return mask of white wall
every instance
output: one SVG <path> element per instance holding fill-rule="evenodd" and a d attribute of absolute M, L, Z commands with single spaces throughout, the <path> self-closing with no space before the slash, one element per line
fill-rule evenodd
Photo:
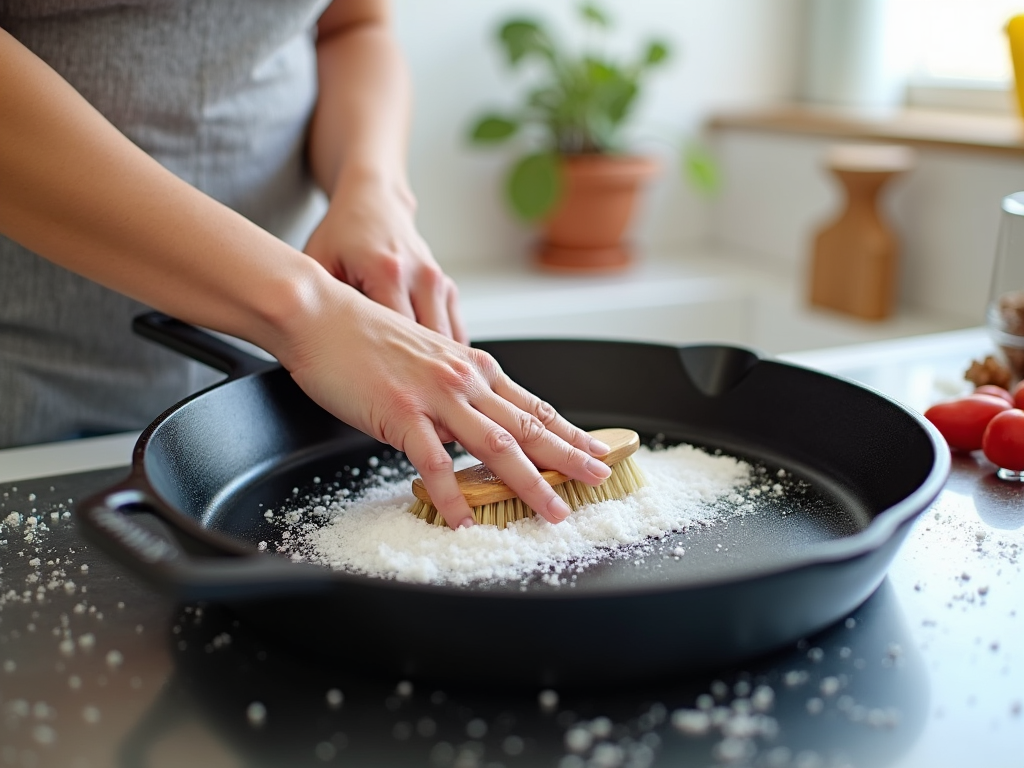
<path fill-rule="evenodd" d="M 413 74 L 416 106 L 410 149 L 410 174 L 420 204 L 419 227 L 444 266 L 481 265 L 525 257 L 530 230 L 514 221 L 501 200 L 501 177 L 512 153 L 508 149 L 482 150 L 470 147 L 464 137 L 473 118 L 485 109 L 507 107 L 529 80 L 508 73 L 493 37 L 497 26 L 508 17 L 527 13 L 552 22 L 554 29 L 571 35 L 576 3 L 566 0 L 393 0 L 396 29 Z M 705 239 L 708 231 L 707 203 L 693 195 L 678 171 L 678 144 L 719 108 L 753 106 L 791 98 L 795 91 L 802 2 L 793 0 L 606 0 L 601 4 L 617 22 L 612 38 L 632 52 L 653 36 L 669 39 L 675 51 L 671 64 L 654 74 L 640 107 L 634 134 L 637 148 L 660 155 L 665 170 L 648 195 L 635 235 L 650 250 L 666 251 Z"/>
<path fill-rule="evenodd" d="M 915 170 L 892 182 L 883 195 L 882 206 L 902 242 L 900 297 L 905 307 L 961 318 L 968 323 L 982 324 L 994 256 L 1001 198 L 1007 194 L 1024 189 L 1024 158 L 975 151 L 919 150 Z M 821 157 L 832 141 L 810 137 L 723 130 L 714 143 L 727 181 L 711 213 L 713 241 L 748 252 L 764 261 L 793 272 L 797 281 L 806 278 L 813 232 L 837 214 L 842 204 L 840 188 L 822 166 Z"/>

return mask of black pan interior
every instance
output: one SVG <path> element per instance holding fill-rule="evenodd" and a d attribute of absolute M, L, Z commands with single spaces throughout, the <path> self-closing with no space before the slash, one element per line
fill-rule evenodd
<path fill-rule="evenodd" d="M 680 348 L 658 345 L 581 341 L 525 341 L 482 344 L 499 361 L 506 372 L 582 427 L 625 426 L 637 430 L 647 442 L 690 443 L 747 459 L 767 478 L 784 468 L 789 476 L 784 498 L 759 500 L 757 512 L 665 538 L 643 557 L 613 558 L 578 574 L 574 594 L 686 586 L 779 571 L 838 541 L 866 531 L 874 517 L 907 497 L 923 483 L 933 466 L 934 448 L 918 422 L 896 403 L 843 380 L 759 357 L 748 350 L 717 346 Z M 281 529 L 265 519 L 263 513 L 342 486 L 357 488 L 365 478 L 371 456 L 393 467 L 402 462 L 390 449 L 335 420 L 306 398 L 283 370 L 275 370 L 226 384 L 195 399 L 156 426 L 146 448 L 145 469 L 154 489 L 173 505 L 208 528 L 251 544 L 277 541 Z M 551 591 L 559 589 L 536 580 L 529 590 Z M 519 584 L 486 586 L 486 590 L 519 590 Z M 678 545 L 686 550 L 682 558 L 671 555 Z"/>

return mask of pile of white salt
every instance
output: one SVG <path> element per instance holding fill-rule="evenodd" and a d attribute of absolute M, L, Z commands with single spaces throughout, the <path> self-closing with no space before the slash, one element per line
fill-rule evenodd
<path fill-rule="evenodd" d="M 407 478 L 397 482 L 381 477 L 354 497 L 340 496 L 313 509 L 322 522 L 312 524 L 301 511 L 290 515 L 292 523 L 278 551 L 290 552 L 293 560 L 317 563 L 348 572 L 412 582 L 457 584 L 519 580 L 542 573 L 554 580 L 566 570 L 577 571 L 600 560 L 622 554 L 624 550 L 696 526 L 708 526 L 747 499 L 737 491 L 751 482 L 752 466 L 728 455 L 713 455 L 685 444 L 661 450 L 642 447 L 634 457 L 649 481 L 647 486 L 623 499 L 582 507 L 560 524 L 551 524 L 536 516 L 501 529 L 482 525 L 456 530 L 434 526 L 416 518 L 407 511 L 412 499 Z"/>

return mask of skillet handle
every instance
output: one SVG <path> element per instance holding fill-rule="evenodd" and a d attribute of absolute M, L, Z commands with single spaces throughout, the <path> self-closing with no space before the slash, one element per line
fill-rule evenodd
<path fill-rule="evenodd" d="M 256 600 L 276 595 L 299 596 L 328 590 L 332 583 L 330 571 L 316 566 L 291 562 L 280 557 L 258 554 L 229 539 L 219 537 L 184 519 L 132 477 L 118 485 L 84 500 L 75 508 L 75 518 L 85 537 L 122 565 L 160 591 L 179 599 L 221 601 Z"/>
<path fill-rule="evenodd" d="M 230 381 L 250 374 L 261 372 L 277 366 L 275 361 L 264 359 L 228 343 L 208 332 L 159 312 L 149 312 L 133 319 L 133 330 L 137 334 L 227 374 Z"/>

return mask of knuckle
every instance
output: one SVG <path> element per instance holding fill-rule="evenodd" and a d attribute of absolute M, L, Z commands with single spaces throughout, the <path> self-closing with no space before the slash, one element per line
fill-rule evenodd
<path fill-rule="evenodd" d="M 490 354 L 478 349 L 470 348 L 466 351 L 468 351 L 469 358 L 474 366 L 485 376 L 490 380 L 495 379 L 502 375 L 502 371 L 498 363 Z"/>
<path fill-rule="evenodd" d="M 435 292 L 442 288 L 445 282 L 445 276 L 438 266 L 429 265 L 423 267 L 419 272 L 418 277 L 418 281 L 423 287 Z"/>
<path fill-rule="evenodd" d="M 484 443 L 488 450 L 495 454 L 503 455 L 512 452 L 515 448 L 516 442 L 512 435 L 504 429 L 497 426 L 488 429 L 484 436 Z"/>
<path fill-rule="evenodd" d="M 375 436 L 382 438 L 391 445 L 399 445 L 404 443 L 404 437 L 408 434 L 410 426 L 422 413 L 422 404 L 418 396 L 414 391 L 395 388 L 387 392 L 370 406 L 369 422 L 376 427 Z"/>
<path fill-rule="evenodd" d="M 517 416 L 519 431 L 522 443 L 533 443 L 541 440 L 547 431 L 544 425 L 539 418 L 531 414 L 523 412 Z"/>
<path fill-rule="evenodd" d="M 543 425 L 548 426 L 557 420 L 558 414 L 554 407 L 544 400 L 537 399 L 533 409 L 535 416 Z"/>
<path fill-rule="evenodd" d="M 447 473 L 453 471 L 454 463 L 452 459 L 447 452 L 442 451 L 438 451 L 430 454 L 426 459 L 423 469 L 428 472 L 434 474 L 438 474 Z"/>
<path fill-rule="evenodd" d="M 376 258 L 375 263 L 375 267 L 379 274 L 387 281 L 396 283 L 401 281 L 403 277 L 403 266 L 402 261 L 398 255 L 393 253 L 379 253 Z"/>
<path fill-rule="evenodd" d="M 454 358 L 445 362 L 437 373 L 436 378 L 445 388 L 464 392 L 472 389 L 476 376 L 476 372 L 473 366 L 467 361 L 458 358 Z"/>

